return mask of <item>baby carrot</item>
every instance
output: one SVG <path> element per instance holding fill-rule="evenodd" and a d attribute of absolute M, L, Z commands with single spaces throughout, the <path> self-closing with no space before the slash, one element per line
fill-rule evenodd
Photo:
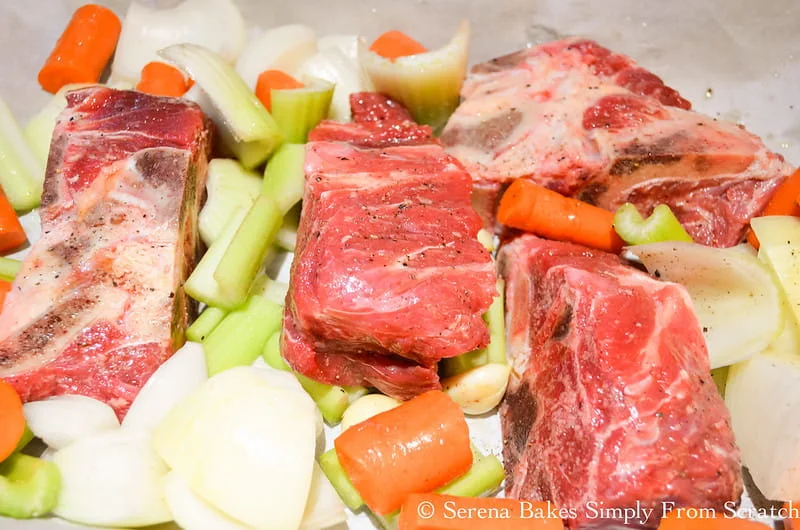
<path fill-rule="evenodd" d="M 138 91 L 154 95 L 161 96 L 180 97 L 188 90 L 189 84 L 181 71 L 165 63 L 155 61 L 149 63 L 142 68 L 140 80 L 136 87 Z"/>
<path fill-rule="evenodd" d="M 27 238 L 19 220 L 13 208 L 4 193 L 0 189 L 0 252 L 6 252 L 15 249 L 23 244 Z"/>
<path fill-rule="evenodd" d="M 410 495 L 403 505 L 399 519 L 398 530 L 459 530 L 467 528 L 471 530 L 560 530 L 564 528 L 563 522 L 551 503 L 495 498 L 472 498 L 429 493 Z"/>
<path fill-rule="evenodd" d="M 86 4 L 77 9 L 73 16 L 38 75 L 38 81 L 44 90 L 54 93 L 66 84 L 75 83 L 94 83 L 98 82 L 106 65 L 113 54 L 121 31 L 121 21 L 110 9 L 94 4 Z"/>
<path fill-rule="evenodd" d="M 369 49 L 381 56 L 392 60 L 401 57 L 424 53 L 428 50 L 420 43 L 406 34 L 396 30 L 391 30 L 380 35 L 372 44 Z"/>
<path fill-rule="evenodd" d="M 800 169 L 798 169 L 777 188 L 774 194 L 760 215 L 761 216 L 789 215 L 800 216 L 800 207 L 797 202 L 800 195 Z M 754 232 L 750 230 L 747 237 L 748 242 L 757 250 L 760 246 L 759 242 Z"/>
<path fill-rule="evenodd" d="M 441 391 L 429 391 L 389 411 L 379 414 L 344 431 L 333 443 L 341 465 L 355 488 L 369 507 L 378 515 L 387 515 L 400 508 L 410 494 L 433 491 L 467 472 L 471 468 L 473 456 L 470 445 L 469 432 L 462 410 L 451 398 Z"/>
<path fill-rule="evenodd" d="M 26 426 L 21 399 L 12 386 L 0 380 L 0 461 L 2 461 L 13 453 L 16 449 L 25 431 Z"/>
<path fill-rule="evenodd" d="M 722 513 L 718 513 L 714 516 L 702 516 L 702 511 L 691 508 L 680 508 L 669 511 L 661 521 L 657 530 L 767 530 L 773 527 L 752 520 L 740 518 L 727 517 Z"/>
<path fill-rule="evenodd" d="M 498 211 L 497 218 L 502 224 L 527 231 L 551 239 L 582 244 L 586 246 L 611 252 L 618 252 L 624 244 L 614 228 L 614 213 L 578 200 L 564 196 L 524 179 L 516 179 L 502 197 Z"/>
<path fill-rule="evenodd" d="M 12 283 L 4 280 L 0 280 L 0 312 L 2 312 L 3 303 L 7 295 L 10 291 L 12 287 Z"/>
<path fill-rule="evenodd" d="M 256 86 L 255 93 L 267 110 L 271 110 L 271 91 L 274 89 L 288 89 L 303 88 L 304 84 L 291 76 L 279 70 L 266 70 L 259 75 Z"/>

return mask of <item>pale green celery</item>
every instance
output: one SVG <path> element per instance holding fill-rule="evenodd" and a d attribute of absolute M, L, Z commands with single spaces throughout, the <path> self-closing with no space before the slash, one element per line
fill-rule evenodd
<path fill-rule="evenodd" d="M 450 358 L 442 359 L 440 363 L 440 371 L 443 378 L 454 376 L 484 365 L 488 363 L 488 353 L 487 348 L 483 348 L 469 352 Z"/>
<path fill-rule="evenodd" d="M 59 89 L 44 108 L 28 122 L 23 131 L 23 133 L 34 155 L 42 167 L 46 166 L 49 154 L 51 141 L 57 118 L 60 113 L 65 109 L 67 104 L 66 93 L 69 91 L 92 85 L 88 84 L 68 84 Z"/>
<path fill-rule="evenodd" d="M 267 252 L 274 241 L 282 221 L 282 213 L 274 200 L 261 194 L 253 204 L 226 249 L 213 275 L 220 288 L 221 304 L 215 304 L 224 307 L 236 307 L 244 303 L 252 285 L 263 265 Z"/>
<path fill-rule="evenodd" d="M 466 72 L 468 60 L 469 24 L 464 21 L 448 44 L 437 50 L 399 58 L 393 60 L 382 57 L 368 49 L 364 41 L 360 41 L 359 56 L 363 69 L 369 76 L 375 87 L 375 91 L 383 93 L 399 101 L 410 111 L 417 122 L 430 125 L 437 131 L 441 130 L 460 101 L 460 91 Z"/>
<path fill-rule="evenodd" d="M 506 476 L 503 465 L 495 455 L 484 455 L 473 446 L 473 453 L 474 457 L 473 464 L 468 472 L 436 491 L 442 494 L 466 497 L 475 497 L 494 492 L 500 485 Z"/>
<path fill-rule="evenodd" d="M 34 436 L 32 432 L 26 423 L 23 433 L 20 439 L 17 443 L 15 450 L 15 452 L 21 451 L 33 440 Z"/>
<path fill-rule="evenodd" d="M 18 211 L 26 211 L 37 207 L 40 203 L 44 170 L 24 138 L 23 134 L 10 109 L 4 100 L 0 97 L 0 187 L 7 197 L 13 208 Z"/>
<path fill-rule="evenodd" d="M 301 374 L 293 372 L 303 388 L 316 403 L 326 422 L 333 426 L 340 423 L 343 415 L 350 403 L 350 395 L 344 388 L 317 382 Z M 280 332 L 276 332 L 268 340 L 263 349 L 262 357 L 267 364 L 273 368 L 285 371 L 293 371 L 282 357 L 280 350 Z"/>
<path fill-rule="evenodd" d="M 19 272 L 22 266 L 22 262 L 11 258 L 0 257 L 0 279 L 7 281 L 13 281 L 16 276 Z"/>
<path fill-rule="evenodd" d="M 278 203 L 282 215 L 286 215 L 302 198 L 305 184 L 304 166 L 305 162 L 305 146 L 301 144 L 284 144 L 275 154 L 266 166 L 262 190 L 262 194 L 270 197 Z"/>
<path fill-rule="evenodd" d="M 264 283 L 258 286 L 258 289 L 254 290 L 255 293 L 260 294 L 270 300 L 280 305 L 285 305 L 285 301 L 289 286 L 286 284 L 266 277 Z"/>
<path fill-rule="evenodd" d="M 234 214 L 218 237 L 205 253 L 184 285 L 185 291 L 193 298 L 210 306 L 228 310 L 236 308 L 224 295 L 221 287 L 214 277 L 215 272 L 238 229 L 246 215 L 247 211 L 241 210 Z"/>
<path fill-rule="evenodd" d="M 196 342 L 203 342 L 220 323 L 225 317 L 227 312 L 221 309 L 212 307 L 207 307 L 186 331 L 186 336 L 189 341 Z"/>
<path fill-rule="evenodd" d="M 335 448 L 323 453 L 319 458 L 319 464 L 322 470 L 346 506 L 354 511 L 365 505 L 365 503 L 345 472 L 340 463 Z"/>
<path fill-rule="evenodd" d="M 614 229 L 625 242 L 632 245 L 637 245 L 671 241 L 678 241 L 693 242 L 692 238 L 683 227 L 668 205 L 664 204 L 658 205 L 647 219 L 644 219 L 635 206 L 629 202 L 618 208 L 614 216 Z"/>
<path fill-rule="evenodd" d="M 294 89 L 272 89 L 271 94 L 271 113 L 284 136 L 286 142 L 293 143 L 303 143 L 307 141 L 308 133 L 328 115 L 335 85 L 327 81 L 320 79 L 312 78 L 307 81 L 305 87 Z"/>
<path fill-rule="evenodd" d="M 259 295 L 254 295 L 249 297 L 242 307 L 229 313 L 214 329 L 203 343 L 209 376 L 237 366 L 250 366 L 262 352 L 265 344 L 271 335 L 280 329 L 283 311 L 281 306 Z"/>
<path fill-rule="evenodd" d="M 260 175 L 244 169 L 237 161 L 229 159 L 214 159 L 209 162 L 206 188 L 207 192 L 207 201 L 200 212 L 198 225 L 201 237 L 206 245 L 210 246 L 219 236 L 234 213 L 240 210 L 248 210 L 259 195 L 262 185 L 262 180 Z"/>
<path fill-rule="evenodd" d="M 484 320 L 488 326 L 490 334 L 490 341 L 486 348 L 489 363 L 507 364 L 505 333 L 505 306 L 504 297 L 505 285 L 503 279 L 498 278 L 496 285 L 498 294 L 494 299 L 489 309 L 483 316 Z"/>
<path fill-rule="evenodd" d="M 0 515 L 20 519 L 25 519 L 43 516 L 49 513 L 56 505 L 61 485 L 61 477 L 58 469 L 54 463 L 20 453 L 14 453 L 0 463 Z"/>
<path fill-rule="evenodd" d="M 198 45 L 185 43 L 170 46 L 159 51 L 159 55 L 185 71 L 207 95 L 213 104 L 222 139 L 246 168 L 251 169 L 265 162 L 283 139 L 276 122 L 232 66 L 217 54 L 208 49 Z"/>

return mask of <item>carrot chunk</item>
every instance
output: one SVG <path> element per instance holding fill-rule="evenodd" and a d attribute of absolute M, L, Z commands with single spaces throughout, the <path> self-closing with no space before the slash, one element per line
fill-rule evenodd
<path fill-rule="evenodd" d="M 255 93 L 267 110 L 271 110 L 271 90 L 276 89 L 280 90 L 287 89 L 303 88 L 304 84 L 283 71 L 277 70 L 266 70 L 260 74 L 257 81 Z"/>
<path fill-rule="evenodd" d="M 767 204 L 760 216 L 781 216 L 785 215 L 800 216 L 800 205 L 798 205 L 798 199 L 800 196 L 800 169 L 798 169 L 778 187 L 770 201 Z M 754 248 L 759 249 L 760 245 L 757 237 L 751 229 L 748 233 L 747 240 Z"/>
<path fill-rule="evenodd" d="M 13 453 L 16 449 L 24 433 L 26 424 L 24 416 L 22 403 L 20 397 L 12 386 L 0 380 L 0 461 L 2 461 Z"/>
<path fill-rule="evenodd" d="M 369 49 L 379 55 L 392 60 L 402 57 L 424 53 L 428 50 L 420 43 L 406 34 L 396 30 L 391 30 L 380 35 L 371 45 Z"/>
<path fill-rule="evenodd" d="M 7 252 L 16 249 L 25 242 L 27 238 L 19 219 L 4 193 L 0 189 L 0 252 Z"/>
<path fill-rule="evenodd" d="M 142 68 L 140 80 L 136 87 L 137 91 L 159 96 L 180 97 L 188 90 L 189 84 L 181 71 L 174 67 L 165 63 L 155 61 L 149 63 Z"/>

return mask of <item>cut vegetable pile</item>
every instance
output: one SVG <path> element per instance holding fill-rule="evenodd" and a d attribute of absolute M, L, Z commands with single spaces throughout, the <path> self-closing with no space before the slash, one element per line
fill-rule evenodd
<path fill-rule="evenodd" d="M 47 171 L 63 154 L 51 139 L 74 102 L 71 91 L 97 85 L 127 89 L 138 97 L 189 103 L 204 114 L 214 145 L 185 163 L 202 205 L 180 194 L 178 276 L 168 304 L 180 302 L 169 324 L 150 314 L 137 319 L 138 326 L 169 326 L 171 356 L 144 379 L 128 382 L 129 405 L 87 396 L 83 382 L 76 381 L 71 392 L 33 400 L 8 377 L 3 362 L 19 362 L 4 340 L 37 344 L 34 333 L 0 334 L 0 514 L 18 520 L 54 515 L 76 524 L 133 529 L 172 522 L 185 529 L 325 529 L 361 518 L 386 529 L 500 528 L 491 518 L 464 526 L 463 514 L 508 513 L 508 528 L 561 530 L 578 516 L 553 512 L 557 481 L 528 460 L 527 436 L 541 435 L 540 417 L 564 413 L 572 419 L 563 443 L 593 445 L 578 436 L 581 424 L 602 424 L 590 402 L 604 392 L 584 396 L 588 409 L 561 411 L 531 397 L 529 365 L 541 351 L 520 352 L 542 333 L 570 348 L 581 302 L 572 299 L 560 315 L 517 314 L 509 308 L 531 305 L 530 294 L 561 300 L 531 273 L 522 289 L 498 272 L 483 306 L 471 298 L 478 290 L 479 259 L 503 269 L 498 250 L 522 233 L 582 250 L 578 259 L 609 258 L 625 269 L 632 265 L 659 280 L 678 284 L 697 320 L 704 379 L 715 382 L 731 417 L 719 423 L 734 434 L 742 462 L 763 494 L 771 500 L 800 501 L 800 387 L 800 170 L 764 186 L 770 196 L 734 246 L 700 244 L 687 204 L 666 200 L 642 206 L 633 199 L 603 203 L 609 185 L 570 190 L 530 175 L 505 175 L 489 193 L 491 222 L 456 207 L 426 218 L 433 205 L 426 193 L 451 201 L 445 177 L 470 179 L 452 145 L 506 150 L 501 144 L 525 139 L 520 130 L 539 101 L 532 97 L 498 118 L 491 97 L 517 97 L 507 76 L 536 76 L 522 67 L 523 51 L 485 63 L 468 73 L 470 22 L 462 21 L 449 41 L 434 49 L 395 29 L 369 42 L 361 35 L 325 35 L 301 24 L 249 29 L 233 0 L 184 0 L 164 9 L 134 0 L 122 17 L 102 5 L 88 4 L 76 10 L 37 76 L 38 84 L 53 98 L 22 128 L 6 102 L 0 98 L 0 316 L 18 331 L 30 315 L 2 313 L 45 264 L 42 282 L 66 282 L 66 271 L 108 267 L 107 286 L 128 289 L 129 262 L 147 262 L 148 274 L 158 275 L 164 263 L 123 247 L 103 263 L 72 263 L 88 243 L 75 232 L 47 251 L 62 261 L 32 263 L 8 257 L 34 244 L 19 218 L 63 199 Z M 466 330 L 475 344 L 435 356 L 469 316 L 428 312 L 446 322 L 438 337 L 426 337 L 424 323 L 408 322 L 406 336 L 392 335 L 404 313 L 421 301 L 419 288 L 473 307 L 479 327 Z M 173 169 L 149 148 L 100 169 L 104 179 L 85 183 L 103 197 L 157 210 L 167 199 L 131 192 L 119 184 L 128 170 L 167 176 Z M 330 291 L 314 292 L 315 276 L 300 277 L 290 260 L 313 239 L 334 231 L 336 244 L 304 258 L 327 264 L 351 248 L 360 253 L 342 276 L 328 275 Z M 615 80 L 641 98 L 680 98 L 666 86 L 650 91 L 623 77 L 629 64 L 585 40 L 569 44 L 592 59 L 579 66 Z M 49 316 L 41 351 L 88 308 L 124 302 L 88 298 L 75 281 L 75 306 Z M 644 388 L 657 380 L 665 404 L 675 388 L 650 359 L 652 370 L 614 399 L 635 411 Z M 111 330 L 85 327 L 78 346 L 86 356 L 124 348 Z M 644 124 L 621 124 L 599 103 L 586 112 L 583 129 L 601 136 Z M 445 215 L 462 216 L 462 229 L 423 246 L 412 215 L 436 232 Z M 504 446 L 488 452 L 475 433 L 475 422 L 500 416 Z M 530 470 L 527 504 L 497 496 L 504 481 L 508 495 L 515 465 Z M 446 276 L 464 248 L 475 250 L 474 285 L 458 285 L 457 275 Z M 354 213 L 332 207 L 328 197 L 357 199 L 362 191 L 380 198 Z M 360 370 L 415 390 L 380 393 L 367 377 L 355 382 L 347 378 Z M 659 436 L 660 418 L 649 425 L 646 410 L 633 435 L 646 447 Z M 705 517 L 696 529 L 754 526 L 744 519 Z M 302 281 L 320 313 L 299 311 L 293 293 Z M 660 529 L 695 529 L 676 510 L 660 520 Z M 181 142 L 179 129 L 157 115 L 171 150 Z M 625 159 L 615 174 L 622 182 L 647 164 Z M 441 165 L 437 183 L 413 180 L 425 170 L 412 164 Z M 639 327 L 668 325 L 670 316 L 630 324 L 629 341 Z M 80 196 L 75 207 L 82 221 L 97 211 Z M 613 100 L 614 108 L 635 114 L 644 103 Z M 475 209 L 488 192 L 472 177 Z M 362 265 L 389 259 L 382 270 L 363 273 Z M 113 227 L 126 221 L 117 215 L 93 225 Z M 600 290 L 587 273 L 583 280 L 589 296 Z M 669 100 L 670 112 L 689 112 L 679 100 Z M 554 265 L 550 276 L 582 274 Z M 329 187 L 310 197 L 310 179 Z M 450 120 L 466 107 L 475 121 Z M 602 483 L 601 467 L 591 468 L 591 480 Z M 637 279 L 622 275 L 621 285 L 633 288 Z M 554 394 L 586 391 L 554 386 Z M 676 337 L 673 352 L 689 355 Z M 196 259 L 189 251 L 196 240 L 202 248 Z M 523 401 L 530 417 L 515 417 Z M 615 272 L 598 264 L 598 278 Z M 336 293 L 352 305 L 337 306 Z M 574 463 L 563 462 L 564 477 Z"/>

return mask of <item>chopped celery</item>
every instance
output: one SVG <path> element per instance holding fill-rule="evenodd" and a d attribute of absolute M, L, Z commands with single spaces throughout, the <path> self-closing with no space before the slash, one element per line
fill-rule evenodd
<path fill-rule="evenodd" d="M 289 286 L 285 283 L 270 279 L 271 278 L 266 278 L 265 284 L 259 288 L 257 294 L 260 294 L 270 300 L 280 305 L 285 305 L 285 301 Z"/>
<path fill-rule="evenodd" d="M 46 166 L 49 154 L 51 140 L 58 116 L 65 108 L 67 104 L 66 93 L 72 90 L 88 86 L 91 84 L 79 83 L 77 84 L 68 84 L 59 89 L 44 108 L 28 122 L 23 131 L 25 137 L 33 153 L 42 167 Z"/>
<path fill-rule="evenodd" d="M 214 272 L 214 277 L 220 288 L 221 307 L 237 307 L 244 302 L 274 240 L 282 220 L 282 213 L 274 200 L 261 194 L 253 204 L 227 247 Z"/>
<path fill-rule="evenodd" d="M 199 45 L 185 43 L 170 46 L 159 51 L 159 55 L 185 71 L 209 97 L 219 118 L 218 123 L 222 139 L 246 168 L 251 169 L 265 162 L 282 141 L 282 136 L 276 122 L 231 65 L 216 53 Z"/>
<path fill-rule="evenodd" d="M 44 170 L 24 138 L 23 134 L 10 109 L 4 100 L 0 97 L 0 186 L 15 210 L 20 211 L 25 211 L 35 208 L 40 204 L 44 174 Z"/>
<path fill-rule="evenodd" d="M 34 434 L 26 423 L 23 433 L 16 445 L 15 452 L 23 450 L 34 438 Z"/>
<path fill-rule="evenodd" d="M 22 519 L 38 517 L 48 514 L 56 506 L 61 486 L 61 477 L 58 469 L 54 463 L 20 453 L 15 453 L 0 463 L 0 516 Z"/>
<path fill-rule="evenodd" d="M 262 353 L 265 344 L 271 335 L 280 328 L 283 311 L 281 306 L 258 295 L 254 295 L 248 298 L 244 306 L 228 314 L 203 342 L 209 374 L 210 376 L 236 366 L 249 365 Z"/>
<path fill-rule="evenodd" d="M 196 342 L 203 342 L 224 318 L 227 312 L 219 308 L 207 307 L 186 331 L 186 336 L 189 341 Z"/>
<path fill-rule="evenodd" d="M 236 307 L 227 303 L 220 286 L 214 277 L 215 272 L 227 249 L 247 213 L 246 211 L 237 211 L 228 222 L 220 235 L 209 248 L 184 284 L 185 291 L 193 298 L 208 305 L 225 309 L 233 309 Z"/>
<path fill-rule="evenodd" d="M 306 143 L 309 132 L 321 121 L 327 117 L 333 94 L 334 88 L 333 84 L 321 79 L 312 78 L 306 82 L 306 87 L 294 89 L 272 89 L 271 94 L 271 113 L 284 136 L 286 142 L 295 143 Z"/>
<path fill-rule="evenodd" d="M 725 392 L 726 388 L 729 369 L 729 366 L 725 366 L 711 370 L 711 375 L 719 393 L 723 397 L 725 397 Z"/>
<path fill-rule="evenodd" d="M 346 506 L 354 511 L 365 505 L 360 495 L 353 485 L 340 463 L 335 448 L 323 453 L 319 458 L 319 464 L 321 468 Z"/>
<path fill-rule="evenodd" d="M 244 169 L 237 161 L 228 159 L 212 159 L 208 166 L 208 174 L 206 187 L 208 198 L 199 215 L 199 229 L 201 237 L 207 246 L 210 246 L 223 230 L 226 224 L 236 211 L 249 209 L 259 194 L 262 186 L 262 180 L 259 175 Z"/>
<path fill-rule="evenodd" d="M 317 382 L 301 374 L 294 373 L 303 388 L 316 403 L 326 422 L 332 425 L 340 423 L 343 415 L 350 403 L 350 395 L 344 388 Z M 263 349 L 262 357 L 267 364 L 273 368 L 286 371 L 292 370 L 282 357 L 280 351 L 280 332 L 275 332 L 268 340 Z"/>
<path fill-rule="evenodd" d="M 22 262 L 11 258 L 0 257 L 0 279 L 7 281 L 13 281 L 16 276 L 19 272 L 22 266 Z"/>
<path fill-rule="evenodd" d="M 404 104 L 412 114 L 417 122 L 431 125 L 437 132 L 442 128 L 459 103 L 460 91 L 466 72 L 470 28 L 468 22 L 464 20 L 448 44 L 437 50 L 399 58 L 393 60 L 382 57 L 368 49 L 364 40 L 360 41 L 359 57 L 364 69 L 370 77 L 377 91 L 386 94 Z"/>
<path fill-rule="evenodd" d="M 491 304 L 489 309 L 483 316 L 484 320 L 488 326 L 490 334 L 490 341 L 486 348 L 487 352 L 488 362 L 492 363 L 507 364 L 505 337 L 505 312 L 504 291 L 505 285 L 503 280 L 500 277 L 497 281 L 496 286 L 498 293 Z"/>
<path fill-rule="evenodd" d="M 286 215 L 302 198 L 305 185 L 304 165 L 305 161 L 305 146 L 301 144 L 284 144 L 275 154 L 267 165 L 265 170 L 262 194 L 270 197 L 278 203 L 282 215 Z"/>
<path fill-rule="evenodd" d="M 490 341 L 487 347 L 450 358 L 444 359 L 440 363 L 442 375 L 448 377 L 460 374 L 488 363 L 507 364 L 505 339 L 504 284 L 503 279 L 498 279 L 496 286 L 498 293 L 483 318 L 488 327 L 490 335 Z"/>
<path fill-rule="evenodd" d="M 484 456 L 473 447 L 474 460 L 472 466 L 468 472 L 445 486 L 439 489 L 437 493 L 466 497 L 475 497 L 494 492 L 500 485 L 506 476 L 503 465 L 495 455 Z"/>
<path fill-rule="evenodd" d="M 648 244 L 669 241 L 679 241 L 692 242 L 693 240 L 680 223 L 668 205 L 662 204 L 656 206 L 649 218 L 644 219 L 635 206 L 630 203 L 626 203 L 617 210 L 614 216 L 614 229 L 625 242 L 632 245 Z"/>

